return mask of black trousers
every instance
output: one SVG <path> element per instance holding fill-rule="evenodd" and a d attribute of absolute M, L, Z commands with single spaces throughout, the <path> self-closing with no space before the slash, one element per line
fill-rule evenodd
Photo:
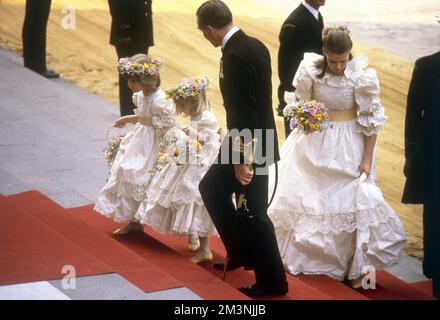
<path fill-rule="evenodd" d="M 255 175 L 249 185 L 245 187 L 248 206 L 251 214 L 258 215 L 253 218 L 248 218 L 238 215 L 232 200 L 232 194 L 238 192 L 243 189 L 236 179 L 233 165 L 213 164 L 200 182 L 199 188 L 202 198 L 212 220 L 224 244 L 230 259 L 238 262 L 246 268 L 254 270 L 257 284 L 263 288 L 268 289 L 280 288 L 285 285 L 286 279 L 276 239 L 273 225 L 267 214 L 268 190 L 268 175 Z"/>
<path fill-rule="evenodd" d="M 287 138 L 290 134 L 292 131 L 290 127 L 290 120 L 286 118 L 283 119 L 284 124 L 285 134 L 286 140 Z"/>
<path fill-rule="evenodd" d="M 133 110 L 137 107 L 133 104 L 132 97 L 133 93 L 130 89 L 127 84 L 127 79 L 119 74 L 119 90 L 120 112 L 121 116 L 130 115 L 134 114 Z M 129 57 L 134 55 L 140 53 L 148 54 L 149 47 L 144 44 L 131 44 L 124 46 L 116 46 L 116 50 L 118 59 L 125 57 Z"/>
<path fill-rule="evenodd" d="M 51 0 L 27 0 L 26 2 L 25 17 L 23 25 L 22 34 L 23 52 L 24 66 L 36 72 L 41 73 L 46 71 L 46 32 L 48 19 L 50 11 Z"/>
<path fill-rule="evenodd" d="M 424 253 L 423 270 L 426 277 L 433 279 L 433 286 L 434 294 L 438 298 L 440 298 L 440 205 L 437 198 L 427 202 L 424 205 L 423 215 L 424 247 Z"/>

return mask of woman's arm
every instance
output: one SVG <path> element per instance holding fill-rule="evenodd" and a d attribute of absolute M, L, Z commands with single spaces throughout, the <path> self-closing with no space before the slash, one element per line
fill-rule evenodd
<path fill-rule="evenodd" d="M 377 139 L 377 135 L 375 134 L 370 135 L 372 136 L 365 136 L 365 147 L 363 160 L 360 166 L 360 170 L 361 172 L 365 172 L 368 177 L 371 173 L 371 169 L 373 161 L 373 154 Z"/>
<path fill-rule="evenodd" d="M 114 127 L 121 128 L 127 124 L 128 123 L 136 123 L 139 121 L 139 117 L 136 115 L 126 115 L 128 116 L 124 116 L 117 119 L 114 125 Z"/>

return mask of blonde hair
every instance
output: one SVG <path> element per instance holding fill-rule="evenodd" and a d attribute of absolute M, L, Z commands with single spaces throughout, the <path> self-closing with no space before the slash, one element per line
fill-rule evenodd
<path fill-rule="evenodd" d="M 140 76 L 136 75 L 132 76 L 127 76 L 141 83 L 142 85 L 152 89 L 155 90 L 159 88 L 161 84 L 161 79 L 159 73 L 157 73 L 153 75 L 146 75 Z M 136 62 L 142 65 L 145 63 L 150 64 L 152 63 L 153 58 L 145 54 L 137 54 L 127 59 L 131 62 Z"/>
<path fill-rule="evenodd" d="M 176 111 L 179 115 L 181 114 L 187 116 L 195 116 L 201 113 L 206 110 L 210 110 L 210 105 L 205 91 L 202 91 L 197 95 L 193 97 L 178 97 L 172 98 L 176 106 Z"/>

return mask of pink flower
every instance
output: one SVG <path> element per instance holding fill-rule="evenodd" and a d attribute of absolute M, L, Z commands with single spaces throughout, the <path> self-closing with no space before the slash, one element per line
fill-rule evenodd
<path fill-rule="evenodd" d="M 154 75 L 156 74 L 156 69 L 153 67 L 149 67 L 148 69 L 148 73 L 153 76 Z"/>
<path fill-rule="evenodd" d="M 159 57 L 155 57 L 157 58 L 152 59 L 152 63 L 158 65 L 162 64 L 161 63 L 161 59 Z"/>

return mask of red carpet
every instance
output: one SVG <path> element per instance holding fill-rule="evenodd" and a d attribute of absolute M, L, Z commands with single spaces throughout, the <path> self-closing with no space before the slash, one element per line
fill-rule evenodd
<path fill-rule="evenodd" d="M 147 226 L 143 233 L 117 237 L 111 234 L 119 226 L 111 220 L 98 214 L 92 210 L 93 206 L 87 206 L 71 209 L 64 209 L 40 193 L 33 191 L 6 197 L 0 196 L 0 285 L 62 278 L 61 269 L 63 265 L 70 264 L 76 267 L 78 276 L 116 272 L 146 292 L 185 286 L 205 299 L 249 299 L 235 288 L 254 283 L 254 277 L 252 272 L 239 269 L 229 272 L 224 283 L 220 278 L 221 272 L 213 268 L 212 263 L 195 265 L 188 260 L 194 253 L 187 250 L 187 237 L 168 236 L 159 234 Z M 409 284 L 384 271 L 378 271 L 377 276 L 377 288 L 373 290 L 354 290 L 348 286 L 325 276 L 288 276 L 289 294 L 282 297 L 265 297 L 265 299 L 294 300 L 359 300 L 372 299 L 376 300 L 431 299 L 431 281 Z M 225 252 L 219 237 L 211 237 L 211 245 L 215 260 L 224 259 Z"/>
<path fill-rule="evenodd" d="M 113 269 L 97 258 L 63 236 L 56 231 L 32 216 L 10 204 L 8 200 L 3 197 L 0 201 L 0 285 L 47 280 L 61 279 L 66 275 L 61 272 L 64 265 L 71 265 L 75 267 L 77 276 L 95 275 L 113 272 Z"/>
<path fill-rule="evenodd" d="M 154 264 L 166 273 L 171 274 L 188 288 L 205 299 L 219 300 L 222 299 L 232 299 L 236 300 L 247 299 L 249 298 L 214 275 L 199 266 L 192 263 L 184 256 L 178 254 L 162 243 L 147 234 L 134 234 L 125 236 L 117 237 L 118 241 L 140 256 Z M 93 206 L 87 206 L 68 210 L 85 223 L 109 236 L 118 226 L 114 222 L 107 218 L 98 214 L 92 210 Z"/>
<path fill-rule="evenodd" d="M 432 280 L 426 280 L 428 281 L 423 281 L 411 283 L 410 285 L 415 289 L 422 292 L 426 295 L 431 297 L 433 291 L 432 284 Z"/>
<path fill-rule="evenodd" d="M 31 212 L 33 217 L 39 219 L 44 223 L 51 226 L 61 234 L 112 268 L 111 271 L 116 272 L 141 289 L 146 292 L 174 288 L 183 286 L 181 283 L 152 264 L 138 256 L 116 241 L 109 237 L 83 223 L 65 209 L 38 192 L 31 191 L 19 194 L 9 197 L 10 201 L 17 207 L 26 212 Z"/>

